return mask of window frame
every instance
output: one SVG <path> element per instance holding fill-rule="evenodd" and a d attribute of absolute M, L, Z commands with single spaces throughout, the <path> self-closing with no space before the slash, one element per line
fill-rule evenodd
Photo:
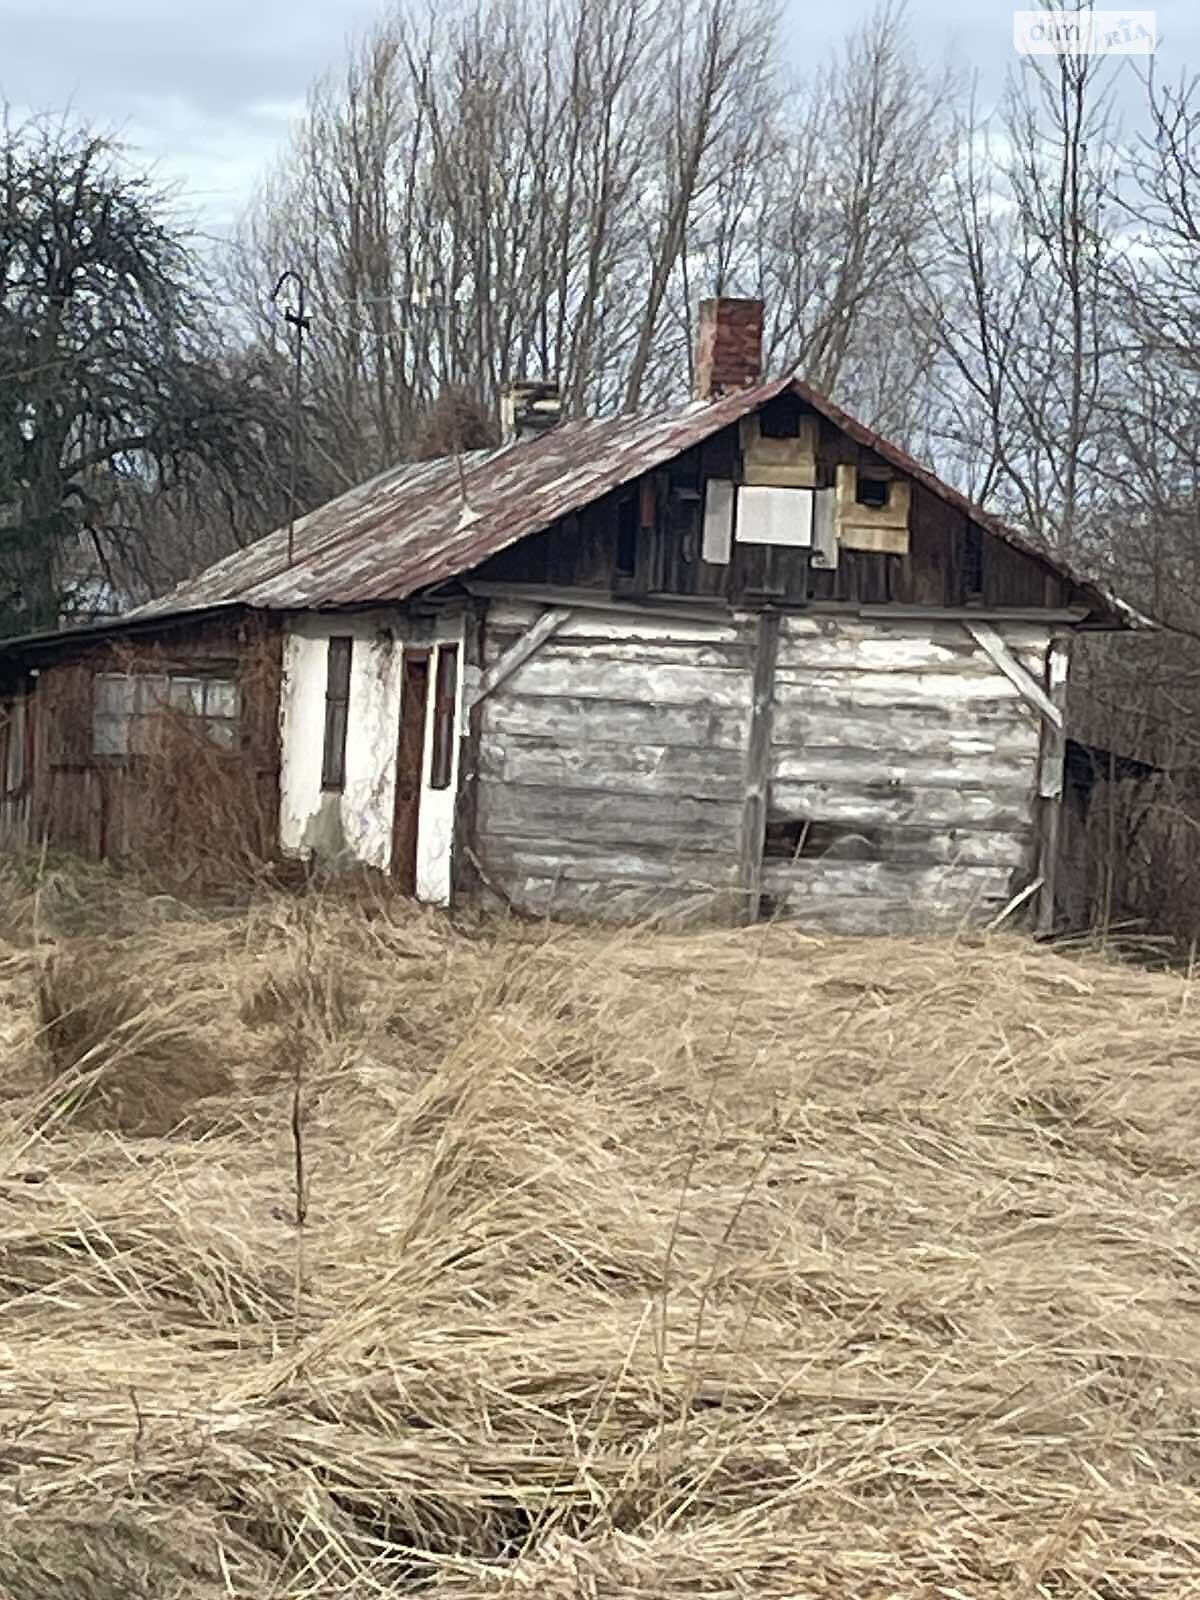
<path fill-rule="evenodd" d="M 236 671 L 189 666 L 138 671 L 94 671 L 92 681 L 89 761 L 123 761 L 147 754 L 147 740 L 139 729 L 161 712 L 177 712 L 194 722 L 203 724 L 208 740 L 220 751 L 233 753 L 238 749 L 243 706 L 241 687 Z M 124 704 L 117 709 L 103 708 L 103 685 L 122 684 Z M 184 684 L 199 688 L 199 707 L 178 705 L 174 686 Z M 99 748 L 98 735 L 105 724 L 120 731 L 107 748 Z M 218 692 L 232 709 L 213 710 L 209 705 L 210 693 L 216 701 Z M 223 732 L 220 738 L 213 736 L 218 726 Z"/>
<path fill-rule="evenodd" d="M 443 643 L 438 646 L 432 689 L 433 710 L 430 754 L 429 788 L 436 791 L 443 791 L 451 787 L 453 781 L 459 680 L 459 644 Z"/>
<path fill-rule="evenodd" d="M 329 637 L 327 642 L 325 706 L 321 776 L 321 792 L 344 793 L 346 785 L 346 757 L 348 733 L 350 693 L 353 667 L 353 635 L 335 635 Z"/>

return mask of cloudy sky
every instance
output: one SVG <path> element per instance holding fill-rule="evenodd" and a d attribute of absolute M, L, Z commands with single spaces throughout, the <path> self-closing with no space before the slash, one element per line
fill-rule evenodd
<path fill-rule="evenodd" d="M 300 107 L 309 81 L 341 58 L 347 37 L 380 12 L 386 0 L 0 0 L 0 97 L 20 110 L 73 108 L 88 118 L 117 129 L 167 179 L 184 181 L 192 209 L 207 229 L 223 232 L 240 209 Z M 909 27 L 918 47 L 934 61 L 946 58 L 979 72 L 985 98 L 997 93 L 1006 64 L 1013 62 L 1011 5 L 991 0 L 909 0 Z M 873 0 L 847 0 L 835 7 L 818 0 L 785 0 L 786 53 L 799 68 L 822 57 L 844 29 L 871 11 Z M 1169 77 L 1200 69 L 1200 3 L 1196 0 L 1162 0 L 1157 9 L 1160 37 L 1159 70 Z"/>

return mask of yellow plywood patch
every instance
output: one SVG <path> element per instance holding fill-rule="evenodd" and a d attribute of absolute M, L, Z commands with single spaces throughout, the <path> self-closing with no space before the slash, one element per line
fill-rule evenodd
<path fill-rule="evenodd" d="M 869 506 L 858 503 L 858 474 L 855 465 L 842 464 L 837 467 L 837 519 L 838 541 L 844 548 L 892 554 L 906 554 L 909 549 L 909 521 L 911 509 L 911 484 L 907 479 L 895 478 L 889 480 L 888 503 L 883 506 Z"/>
<path fill-rule="evenodd" d="M 816 417 L 806 416 L 799 418 L 799 435 L 789 438 L 762 437 L 759 413 L 742 419 L 741 430 L 744 482 L 747 486 L 815 488 L 817 484 L 817 448 L 818 426 Z"/>

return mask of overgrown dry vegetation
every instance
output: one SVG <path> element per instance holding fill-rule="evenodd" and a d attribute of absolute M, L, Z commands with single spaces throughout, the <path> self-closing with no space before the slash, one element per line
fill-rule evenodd
<path fill-rule="evenodd" d="M 779 927 L 685 935 L 485 925 L 458 931 L 441 917 L 368 896 L 272 897 L 227 912 L 192 908 L 110 878 L 57 869 L 5 880 L 0 1149 L 0 1593 L 10 1600 L 438 1594 L 449 1596 L 1175 1596 L 1200 1588 L 1200 1000 L 1188 978 L 1035 948 L 1019 938 L 841 941 Z"/>

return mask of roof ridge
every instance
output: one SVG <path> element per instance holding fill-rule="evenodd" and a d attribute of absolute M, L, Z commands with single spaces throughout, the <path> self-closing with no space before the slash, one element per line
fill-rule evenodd
<path fill-rule="evenodd" d="M 295 524 L 298 547 L 290 564 L 285 557 L 285 529 L 278 529 L 229 556 L 164 595 L 125 614 L 132 621 L 233 604 L 281 611 L 389 604 L 473 569 L 482 561 L 674 458 L 788 389 L 850 437 L 870 449 L 972 521 L 1089 594 L 1097 610 L 1132 627 L 1146 620 L 1095 579 L 1078 573 L 1053 551 L 1001 521 L 890 441 L 848 413 L 790 368 L 762 383 L 708 401 L 686 400 L 675 406 L 569 420 L 527 442 L 416 463 L 399 463 L 316 508 Z M 462 489 L 476 516 L 462 518 Z"/>

